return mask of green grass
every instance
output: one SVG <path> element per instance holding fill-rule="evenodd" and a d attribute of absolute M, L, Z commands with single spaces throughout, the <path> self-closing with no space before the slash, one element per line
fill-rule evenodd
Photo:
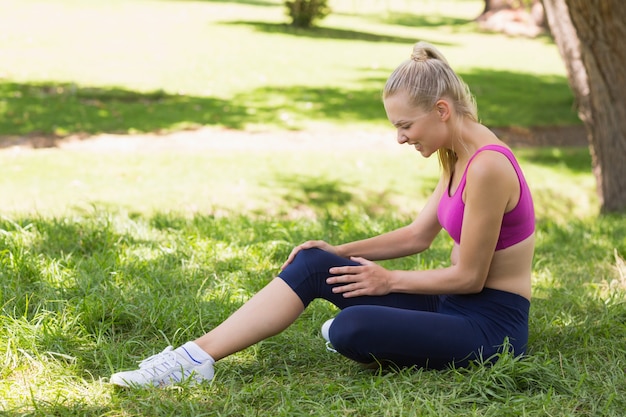
<path fill-rule="evenodd" d="M 2 34 L 0 38 L 0 135 L 54 134 L 62 137 L 77 133 L 124 133 L 166 131 L 199 127 L 204 125 L 251 130 L 280 129 L 306 129 L 321 125 L 348 128 L 371 128 L 387 124 L 380 100 L 381 87 L 393 68 L 409 55 L 411 45 L 420 38 L 437 44 L 472 87 L 479 101 L 482 121 L 491 126 L 567 125 L 580 123 L 573 109 L 573 96 L 567 84 L 564 67 L 554 44 L 548 38 L 522 39 L 480 32 L 471 20 L 481 11 L 481 1 L 470 0 L 425 1 L 421 0 L 355 2 L 346 0 L 332 1 L 335 12 L 310 31 L 288 27 L 281 1 L 242 2 L 153 0 L 73 1 L 0 0 Z"/>
<path fill-rule="evenodd" d="M 294 244 L 313 237 L 338 242 L 365 237 L 406 223 L 419 209 L 436 179 L 437 165 L 407 149 L 367 148 L 348 158 L 318 151 L 305 154 L 231 151 L 189 153 L 184 150 L 140 153 L 45 150 L 0 153 L 16 184 L 0 183 L 0 193 L 23 207 L 5 211 L 0 223 L 0 360 L 0 411 L 9 416 L 66 416 L 333 415 L 434 416 L 481 415 L 620 416 L 626 404 L 623 394 L 626 332 L 625 271 L 626 230 L 623 216 L 598 217 L 588 152 L 579 148 L 518 149 L 518 153 L 534 191 L 538 210 L 537 249 L 535 258 L 529 356 L 522 361 L 505 356 L 495 366 L 443 371 L 370 371 L 325 350 L 319 331 L 320 324 L 335 313 L 333 306 L 316 301 L 288 331 L 219 362 L 215 381 L 202 387 L 161 390 L 120 391 L 105 383 L 112 371 L 126 368 L 168 344 L 181 344 L 218 324 L 273 277 Z M 451 242 L 442 234 L 428 253 L 385 263 L 390 268 L 436 267 L 446 264 Z M 233 190 L 246 183 L 243 196 Z M 79 177 L 81 186 L 67 187 Z"/>
<path fill-rule="evenodd" d="M 325 350 L 318 327 L 336 312 L 330 305 L 317 301 L 285 332 L 219 362 L 215 380 L 206 386 L 134 391 L 117 390 L 107 384 L 108 376 L 171 344 L 178 345 L 214 327 L 272 278 L 294 245 L 311 237 L 337 242 L 363 238 L 407 223 L 421 208 L 437 180 L 436 160 L 424 160 L 409 150 L 359 138 L 358 131 L 386 126 L 378 94 L 385 78 L 417 38 L 437 42 L 476 92 L 483 119 L 493 126 L 529 126 L 579 123 L 571 109 L 572 99 L 556 49 L 547 39 L 515 39 L 477 32 L 470 20 L 481 10 L 481 1 L 373 0 L 335 2 L 335 12 L 317 29 L 299 32 L 286 26 L 280 1 L 79 1 L 0 0 L 0 135 L 173 131 L 205 125 L 249 130 L 333 128 L 357 132 L 353 145 L 337 144 L 342 152 L 330 152 L 329 141 L 300 149 L 273 146 L 252 133 L 235 150 L 217 146 L 122 149 L 0 149 L 0 361 L 0 416 L 331 416 L 621 416 L 626 406 L 626 265 L 626 223 L 623 216 L 599 216 L 589 152 L 581 148 L 517 149 L 518 155 L 534 193 L 538 218 L 528 356 L 521 361 L 505 355 L 494 366 L 442 371 L 404 370 L 370 371 Z M 434 268 L 447 263 L 451 241 L 442 234 L 427 253 L 384 263 L 391 268 Z"/>

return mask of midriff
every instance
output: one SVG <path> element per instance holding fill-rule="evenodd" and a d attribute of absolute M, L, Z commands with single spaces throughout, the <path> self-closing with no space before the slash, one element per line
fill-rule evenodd
<path fill-rule="evenodd" d="M 529 300 L 531 299 L 531 273 L 535 239 L 533 235 L 518 243 L 505 249 L 495 251 L 484 286 L 488 288 L 514 293 L 524 297 Z M 459 256 L 459 245 L 455 244 L 451 253 L 451 262 L 453 266 L 458 262 Z"/>

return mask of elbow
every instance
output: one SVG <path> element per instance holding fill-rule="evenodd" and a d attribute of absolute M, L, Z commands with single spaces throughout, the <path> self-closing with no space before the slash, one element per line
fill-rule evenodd
<path fill-rule="evenodd" d="M 467 286 L 466 291 L 467 294 L 477 294 L 483 291 L 483 290 L 485 286 L 485 281 L 483 280 L 481 281 L 475 281 L 471 283 L 471 284 Z"/>
<path fill-rule="evenodd" d="M 460 275 L 462 277 L 458 287 L 460 293 L 467 294 L 476 294 L 482 292 L 485 286 L 487 275 L 479 273 L 465 273 Z"/>
<path fill-rule="evenodd" d="M 431 246 L 434 239 L 416 239 L 413 244 L 411 248 L 411 253 L 414 254 L 423 252 L 429 249 Z"/>
<path fill-rule="evenodd" d="M 418 242 L 413 249 L 413 253 L 419 253 L 423 252 L 427 250 L 431 247 L 431 243 L 433 242 L 423 241 L 425 242 Z"/>

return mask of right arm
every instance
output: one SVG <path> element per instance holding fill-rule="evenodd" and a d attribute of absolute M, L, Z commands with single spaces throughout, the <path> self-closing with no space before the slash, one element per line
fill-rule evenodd
<path fill-rule="evenodd" d="M 308 241 L 294 248 L 281 269 L 285 268 L 293 259 L 300 250 L 312 248 L 318 248 L 346 258 L 358 256 L 372 261 L 398 258 L 415 254 L 423 251 L 429 248 L 432 242 L 441 229 L 437 216 L 437 207 L 442 194 L 445 189 L 444 181 L 440 181 L 435 190 L 418 216 L 411 224 L 377 236 L 361 240 L 334 246 L 322 241 Z"/>

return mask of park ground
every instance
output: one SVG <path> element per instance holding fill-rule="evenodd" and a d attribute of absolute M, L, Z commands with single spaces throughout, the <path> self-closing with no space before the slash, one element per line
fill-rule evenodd
<path fill-rule="evenodd" d="M 27 149 L 50 148 L 92 150 L 140 150 L 176 148 L 199 149 L 252 149 L 259 146 L 264 149 L 279 148 L 301 149 L 310 146 L 320 149 L 322 146 L 334 149 L 355 146 L 365 138 L 382 144 L 393 145 L 393 130 L 374 129 L 370 131 L 360 131 L 329 129 L 298 131 L 282 131 L 250 132 L 239 130 L 206 127 L 200 129 L 177 131 L 164 134 L 152 133 L 126 135 L 116 134 L 99 134 L 95 135 L 77 134 L 61 137 L 50 135 L 35 134 L 19 136 L 0 136 L 0 149 L 15 148 Z M 510 146 L 519 147 L 566 146 L 587 146 L 586 130 L 583 125 L 527 128 L 515 127 L 492 129 L 496 134 Z"/>

